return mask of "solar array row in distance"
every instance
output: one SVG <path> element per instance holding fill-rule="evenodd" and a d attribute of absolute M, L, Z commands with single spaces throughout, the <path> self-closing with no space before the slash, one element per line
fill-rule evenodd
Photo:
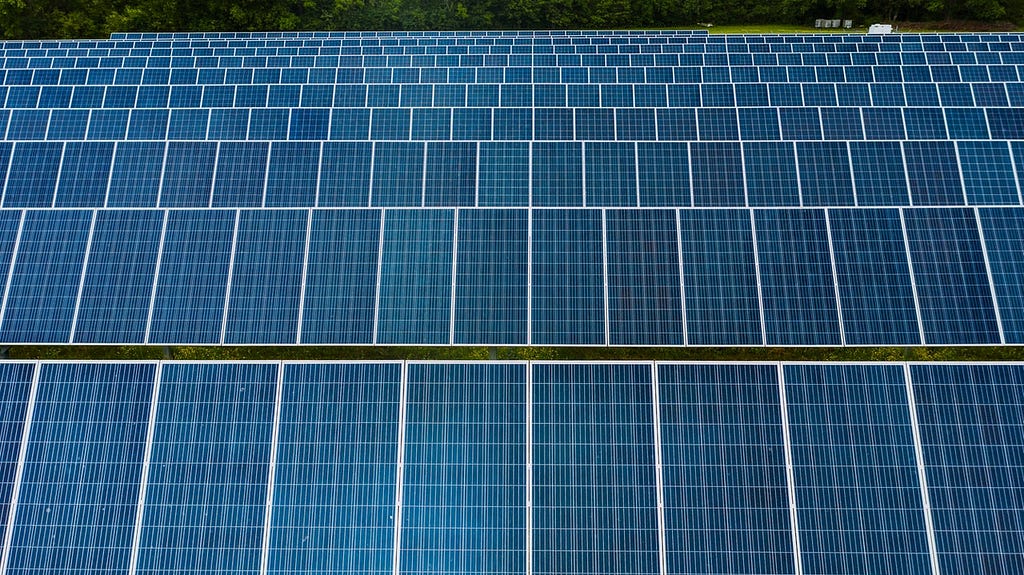
<path fill-rule="evenodd" d="M 1024 364 L 400 363 L 6 363 L 0 364 L 4 394 L 0 402 L 2 563 L 6 573 L 239 572 L 369 573 L 620 574 L 836 574 L 875 573 L 1015 575 L 1023 568 L 1021 437 L 1024 426 Z"/>
<path fill-rule="evenodd" d="M 1024 181 L 1024 142 L 982 141 L 770 141 L 744 142 L 370 141 L 42 142 L 0 143 L 0 187 L 3 208 L 73 208 L 450 207 L 712 207 L 1021 206 L 1020 181 Z M 610 125 L 594 122 L 592 130 L 611 129 Z M 522 129 L 510 116 L 509 128 Z"/>
<path fill-rule="evenodd" d="M 682 209 L 461 209 L 51 210 L 0 210 L 0 270 L 7 281 L 0 313 L 0 340 L 6 343 L 634 345 L 885 345 L 1024 343 L 1023 259 L 1018 248 L 1024 235 L 1024 208 Z"/>

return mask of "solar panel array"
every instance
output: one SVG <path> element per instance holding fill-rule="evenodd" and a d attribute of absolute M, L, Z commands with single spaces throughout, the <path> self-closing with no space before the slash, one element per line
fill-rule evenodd
<path fill-rule="evenodd" d="M 1024 171 L 1024 36 L 1017 34 L 779 35 L 714 36 L 689 31 L 462 33 L 124 34 L 105 40 L 0 43 L 0 282 L 0 343 L 581 345 L 886 345 L 1024 343 L 1024 263 L 1017 248 L 1024 234 L 1020 179 Z"/>
<path fill-rule="evenodd" d="M 1024 364 L 626 363 L 479 362 L 201 363 L 3 362 L 0 366 L 0 506 L 3 573 L 91 572 L 442 573 L 779 573 L 838 573 L 1017 574 L 1024 568 L 1022 441 L 1024 426 Z"/>

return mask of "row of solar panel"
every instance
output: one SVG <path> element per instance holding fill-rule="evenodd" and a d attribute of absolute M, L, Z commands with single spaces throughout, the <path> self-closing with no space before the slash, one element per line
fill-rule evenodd
<path fill-rule="evenodd" d="M 373 66 L 288 67 L 289 57 L 280 62 L 272 58 L 244 58 L 231 67 L 218 67 L 225 59 L 211 58 L 210 66 L 196 68 L 194 59 L 189 59 L 188 66 L 165 66 L 145 67 L 146 61 L 132 62 L 127 67 L 115 66 L 119 61 L 74 61 L 83 66 L 71 67 L 0 70 L 0 84 L 12 86 L 196 85 L 245 84 L 458 84 L 488 83 L 527 84 L 661 84 L 791 82 L 795 83 L 982 82 L 1017 82 L 1020 64 L 959 62 L 951 64 L 914 65 L 836 64 L 803 65 L 797 64 L 726 64 L 699 66 L 663 62 L 619 63 L 576 61 L 571 65 L 559 67 L 548 63 L 533 65 L 519 63 L 515 66 L 471 66 L 424 57 L 406 61 L 407 66 L 385 67 L 379 62 L 364 62 Z M 103 67 L 88 67 L 83 64 L 98 64 Z"/>
<path fill-rule="evenodd" d="M 811 573 L 840 575 L 869 573 L 1017 575 L 1024 569 L 1021 438 L 1024 433 L 1024 366 L 1017 364 L 728 364 L 411 363 L 0 363 L 0 458 L 5 573 L 151 573 L 264 571 L 268 573 L 557 574 Z"/>
<path fill-rule="evenodd" d="M 866 109 L 864 123 L 871 123 L 880 114 L 895 127 L 878 126 L 881 132 L 903 131 L 903 115 L 943 117 L 943 113 L 969 117 L 977 123 L 968 128 L 985 131 L 985 117 L 996 124 L 994 133 L 1019 134 L 1019 110 L 983 110 L 979 108 L 1021 107 L 1024 102 L 1024 83 L 954 83 L 946 84 L 765 84 L 575 85 L 413 84 L 391 85 L 327 85 L 157 86 L 16 87 L 0 89 L 0 98 L 9 108 L 0 110 L 1 133 L 11 117 L 14 124 L 34 126 L 28 134 L 44 130 L 51 110 L 63 117 L 86 117 L 90 112 L 120 120 L 122 137 L 130 113 L 156 118 L 177 115 L 243 114 L 256 113 L 277 117 L 282 114 L 331 115 L 330 107 L 362 109 L 337 111 L 333 113 L 370 115 L 369 108 L 378 109 L 374 115 L 396 113 L 450 113 L 450 108 L 472 108 L 460 111 L 475 116 L 495 114 L 531 115 L 530 108 L 555 110 L 572 117 L 574 109 L 600 109 L 593 112 L 611 117 L 615 108 L 632 108 L 617 113 L 653 118 L 657 108 L 674 108 L 656 111 L 687 116 L 710 116 L 729 115 L 735 132 L 736 114 L 758 113 L 744 108 L 779 108 L 779 113 L 818 117 L 816 124 L 836 114 L 856 118 L 856 126 L 831 126 L 835 130 L 862 133 L 859 107 Z M 303 108 L 293 112 L 285 108 Z"/>
<path fill-rule="evenodd" d="M 257 142 L 38 142 L 0 143 L 0 187 L 3 207 L 301 207 L 593 207 L 952 206 L 1021 205 L 1020 181 L 1024 181 L 1024 142 L 971 141 L 879 142 L 764 142 L 726 143 L 615 142 Z"/>
<path fill-rule="evenodd" d="M 901 209 L 617 210 L 580 209 L 260 210 L 80 210 L 0 211 L 0 246 L 7 287 L 0 314 L 0 341 L 7 343 L 295 344 L 658 345 L 883 345 L 1024 343 L 1024 256 L 1024 209 L 907 208 Z"/>
<path fill-rule="evenodd" d="M 462 54 L 387 55 L 371 50 L 322 51 L 304 55 L 279 54 L 274 51 L 249 51 L 225 49 L 218 51 L 133 51 L 129 53 L 101 53 L 23 57 L 9 54 L 1 61 L 4 69 L 15 70 L 138 68 L 292 68 L 387 67 L 394 61 L 396 68 L 420 67 L 541 66 L 613 66 L 618 67 L 641 66 L 781 66 L 968 65 L 1022 64 L 1024 52 L 937 53 L 793 53 L 739 54 L 707 53 L 619 55 L 591 54 L 562 54 L 508 55 Z"/>

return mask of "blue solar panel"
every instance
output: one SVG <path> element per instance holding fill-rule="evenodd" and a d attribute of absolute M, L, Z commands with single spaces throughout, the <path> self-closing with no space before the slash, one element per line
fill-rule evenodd
<path fill-rule="evenodd" d="M 114 149 L 113 142 L 68 142 L 65 147 L 60 169 L 60 175 L 53 204 L 56 207 L 102 207 L 105 203 Z"/>
<path fill-rule="evenodd" d="M 122 573 L 128 570 L 132 546 L 156 365 L 152 364 L 53 364 L 41 366 L 18 501 L 6 571 L 20 573 L 87 571 L 97 573 Z"/>
<path fill-rule="evenodd" d="M 107 207 L 156 207 L 162 176 L 166 144 L 159 142 L 119 142 L 116 148 L 106 200 Z"/>
<path fill-rule="evenodd" d="M 987 279 L 984 257 L 974 213 L 968 209 L 939 208 L 927 210 L 908 210 L 903 212 L 925 339 L 927 344 L 943 344 L 998 343 L 1000 338 L 994 310 L 993 295 Z"/>
<path fill-rule="evenodd" d="M 766 365 L 683 365 L 663 364 L 658 366 L 662 458 L 665 498 L 665 532 L 668 573 L 794 573 L 794 562 L 782 430 L 775 367 Z"/>
<path fill-rule="evenodd" d="M 291 364 L 284 368 L 268 562 L 268 573 L 331 573 L 340 570 L 379 575 L 392 573 L 393 528 L 399 414 L 400 364 Z"/>
<path fill-rule="evenodd" d="M 900 215 L 897 210 L 848 210 L 829 210 L 830 228 L 845 338 L 847 343 L 854 345 L 868 342 L 894 344 L 921 344 L 921 339 Z"/>
<path fill-rule="evenodd" d="M 3 207 L 48 207 L 53 205 L 55 189 L 62 153 L 61 143 L 41 142 L 19 142 L 14 148 L 3 199 Z"/>
<path fill-rule="evenodd" d="M 450 343 L 454 231 L 454 212 L 450 210 L 429 210 L 415 211 L 398 210 L 385 212 L 381 260 L 379 275 L 376 343 Z"/>
<path fill-rule="evenodd" d="M 373 343 L 375 295 L 379 257 L 381 212 L 374 210 L 317 210 L 312 213 L 302 319 L 302 343 Z"/>
<path fill-rule="evenodd" d="M 18 241 L 20 250 L 14 262 L 7 290 L 0 333 L 6 342 L 69 342 L 87 244 L 91 231 L 93 216 L 92 212 L 68 210 L 64 211 L 33 211 L 25 213 Z M 9 239 L 12 230 L 8 224 L 6 231 Z"/>
<path fill-rule="evenodd" d="M 309 212 L 305 210 L 245 210 L 240 212 L 230 285 L 224 337 L 224 343 L 296 343 L 304 258 L 306 247 Z"/>
<path fill-rule="evenodd" d="M 373 159 L 373 148 L 370 142 L 324 142 L 322 145 L 318 201 L 320 206 L 341 207 L 367 206 L 370 198 L 371 163 Z M 380 205 L 379 200 L 374 196 L 375 205 Z"/>
<path fill-rule="evenodd" d="M 454 339 L 456 343 L 525 344 L 527 331 L 528 285 L 528 263 L 527 210 L 500 210 L 459 211 L 455 286 Z"/>
<path fill-rule="evenodd" d="M 19 458 L 35 366 L 29 363 L 8 363 L 0 364 L 0 380 L 3 384 L 0 394 L 0 536 L 6 537 L 8 530 L 9 511 L 17 477 L 17 462 Z"/>
<path fill-rule="evenodd" d="M 678 233 L 675 212 L 666 210 L 609 210 L 606 215 L 606 234 L 609 343 L 617 346 L 631 341 L 643 345 L 681 345 L 684 341 L 682 314 Z"/>
<path fill-rule="evenodd" d="M 534 210 L 532 220 L 532 267 L 531 271 L 532 291 L 531 295 L 533 318 L 531 327 L 532 343 L 537 345 L 564 344 L 587 345 L 606 343 L 605 322 L 604 224 L 601 212 L 596 210 Z"/>
<path fill-rule="evenodd" d="M 759 260 L 766 337 L 768 345 L 837 345 L 841 342 L 830 250 L 825 230 L 826 224 L 824 210 L 779 210 L 754 211 L 756 240 Z"/>
<path fill-rule="evenodd" d="M 922 365 L 910 366 L 920 426 L 921 443 L 927 476 L 939 564 L 943 572 L 977 571 L 993 574 L 1012 574 L 1024 569 L 1024 539 L 1019 528 L 1024 510 L 1021 499 L 1021 440 L 1024 373 L 1020 365 Z"/>
<path fill-rule="evenodd" d="M 526 568 L 526 386 L 526 364 L 411 364 L 408 368 L 404 470 L 402 480 L 401 571 L 411 573 L 523 573 Z"/>
<path fill-rule="evenodd" d="M 787 142 L 744 142 L 743 153 L 747 199 L 748 205 L 753 207 L 776 206 L 800 206 L 800 199 L 794 145 Z"/>
<path fill-rule="evenodd" d="M 746 210 L 695 210 L 680 212 L 680 232 L 687 333 L 689 345 L 757 345 L 763 343 L 758 285 L 750 216 Z"/>
<path fill-rule="evenodd" d="M 583 365 L 533 364 L 533 399 L 532 475 L 533 490 L 533 543 L 532 572 L 538 574 L 608 573 L 612 574 L 659 573 L 657 504 L 651 400 L 651 365 Z"/>
<path fill-rule="evenodd" d="M 73 342 L 91 343 L 144 342 L 152 292 L 154 275 L 165 214 L 155 210 L 119 211 L 111 210 L 97 213 L 90 246 L 89 258 L 83 280 L 73 336 Z"/>
<path fill-rule="evenodd" d="M 998 306 L 1001 324 L 1006 343 L 1024 343 L 1024 291 L 1018 281 L 1024 272 L 1024 256 L 1019 248 L 1024 240 L 1024 213 L 1019 209 L 1004 210 L 988 209 L 978 209 L 979 219 L 991 273 L 992 283 Z"/>
<path fill-rule="evenodd" d="M 197 569 L 209 573 L 253 572 L 260 568 L 278 366 L 273 364 L 164 364 L 162 371 L 138 554 L 138 570 L 153 573 L 170 573 Z"/>
<path fill-rule="evenodd" d="M 924 512 L 902 368 L 897 365 L 786 365 L 784 369 L 803 569 L 809 573 L 859 573 L 870 572 L 931 573 Z"/>
<path fill-rule="evenodd" d="M 219 210 L 176 210 L 168 212 L 157 282 L 153 297 L 153 311 L 149 326 L 148 341 L 155 343 L 217 343 L 221 341 L 228 278 L 237 218 L 236 212 Z"/>
<path fill-rule="evenodd" d="M 268 154 L 268 147 L 267 143 L 243 142 L 220 142 L 216 163 L 215 181 L 211 203 L 212 207 L 234 206 L 239 207 L 259 207 L 264 204 Z"/>

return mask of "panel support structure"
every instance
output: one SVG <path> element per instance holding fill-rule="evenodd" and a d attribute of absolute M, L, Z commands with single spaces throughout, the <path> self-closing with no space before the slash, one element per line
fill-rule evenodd
<path fill-rule="evenodd" d="M 129 575 L 136 575 L 141 543 L 141 537 L 144 515 L 144 511 L 155 429 L 159 398 L 159 391 L 164 363 L 160 362 L 156 367 L 152 392 L 149 417 L 139 491 L 129 566 Z"/>
<path fill-rule="evenodd" d="M 785 380 L 783 364 L 779 363 L 777 367 L 777 372 L 779 396 L 786 468 L 787 482 L 791 524 L 791 531 L 794 560 L 795 575 L 803 575 L 800 545 L 798 515 L 798 510 L 796 498 L 795 475 L 793 463 L 791 440 L 789 427 L 788 406 L 786 397 Z"/>
<path fill-rule="evenodd" d="M 11 499 L 8 510 L 7 527 L 4 538 L 2 554 L 0 558 L 0 573 L 6 574 L 8 566 L 20 492 L 24 470 L 37 393 L 38 385 L 42 364 L 37 362 L 35 366 L 28 403 L 26 407 L 25 417 L 14 482 L 11 494 Z"/>
<path fill-rule="evenodd" d="M 261 574 L 265 575 L 268 571 L 272 521 L 273 498 L 275 482 L 276 462 L 278 446 L 280 416 L 283 394 L 283 378 L 285 369 L 283 363 L 277 363 L 277 380 L 273 418 L 271 443 L 266 497 L 260 569 Z"/>
<path fill-rule="evenodd" d="M 660 575 L 667 575 L 667 555 L 664 488 L 660 412 L 658 366 L 657 362 L 651 362 L 652 386 L 652 413 L 655 465 L 658 534 L 658 544 Z"/>
<path fill-rule="evenodd" d="M 916 402 L 909 364 L 903 364 L 904 377 L 913 439 L 921 493 L 924 518 L 925 523 L 932 575 L 940 575 L 937 548 L 927 484 L 927 479 L 917 413 Z"/>
<path fill-rule="evenodd" d="M 392 563 L 393 575 L 401 575 L 400 564 L 401 557 L 402 507 L 404 464 L 408 377 L 408 363 L 403 361 L 401 368 L 400 396 L 398 430 L 398 441 L 396 457 L 396 476 L 393 542 L 393 556 Z"/>

